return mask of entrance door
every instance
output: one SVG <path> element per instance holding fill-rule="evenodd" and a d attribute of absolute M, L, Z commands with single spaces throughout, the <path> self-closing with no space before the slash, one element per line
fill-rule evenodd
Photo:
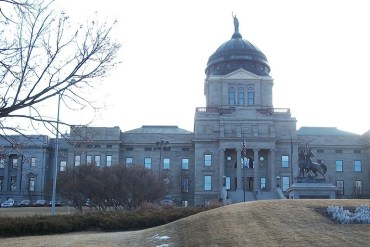
<path fill-rule="evenodd" d="M 248 191 L 252 191 L 251 192 L 253 191 L 254 178 L 252 177 L 248 177 Z"/>

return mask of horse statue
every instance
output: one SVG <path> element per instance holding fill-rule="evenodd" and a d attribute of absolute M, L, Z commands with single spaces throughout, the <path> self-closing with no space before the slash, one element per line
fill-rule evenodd
<path fill-rule="evenodd" d="M 307 155 L 302 149 L 299 153 L 299 161 L 298 159 L 299 172 L 298 177 L 305 177 L 305 171 L 309 178 L 314 178 L 318 176 L 318 173 L 322 175 L 325 180 L 325 174 L 327 170 L 327 169 L 326 165 L 322 162 L 319 163 L 312 161 L 312 157 L 314 157 L 314 155 L 311 149 L 310 148 L 306 148 L 307 152 Z M 311 176 L 308 174 L 310 171 L 315 175 Z"/>

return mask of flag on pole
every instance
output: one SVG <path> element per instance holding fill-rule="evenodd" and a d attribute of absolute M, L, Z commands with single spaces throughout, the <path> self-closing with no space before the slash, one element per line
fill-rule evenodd
<path fill-rule="evenodd" d="M 246 141 L 244 137 L 244 133 L 243 135 L 243 146 L 242 150 L 243 160 L 243 167 L 246 168 L 248 167 L 248 164 L 246 164 L 247 162 L 246 163 L 247 158 L 246 160 L 247 154 L 247 148 Z"/>

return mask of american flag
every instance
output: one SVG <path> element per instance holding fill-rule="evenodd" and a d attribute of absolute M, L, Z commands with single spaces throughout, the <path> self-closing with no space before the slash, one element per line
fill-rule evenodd
<path fill-rule="evenodd" d="M 246 157 L 247 153 L 247 148 L 245 139 L 243 136 L 243 147 L 242 151 L 243 153 L 243 157 Z"/>

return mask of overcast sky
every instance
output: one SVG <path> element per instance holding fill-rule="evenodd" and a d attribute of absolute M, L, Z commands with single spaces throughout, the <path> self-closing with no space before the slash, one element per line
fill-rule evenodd
<path fill-rule="evenodd" d="M 147 125 L 175 125 L 193 132 L 195 108 L 205 106 L 205 98 L 203 93 L 204 73 L 208 59 L 220 45 L 231 38 L 234 30 L 232 12 L 238 17 L 240 25 L 239 30 L 243 37 L 259 48 L 267 57 L 271 70 L 270 75 L 274 78 L 273 103 L 275 108 L 290 108 L 293 117 L 297 118 L 297 129 L 303 126 L 337 127 L 339 129 L 360 134 L 370 130 L 369 109 L 370 104 L 369 81 L 370 36 L 369 31 L 370 15 L 367 1 L 315 0 L 283 0 L 229 1 L 205 0 L 198 1 L 152 0 L 119 1 L 109 0 L 100 1 L 88 0 L 56 0 L 61 9 L 65 9 L 72 19 L 79 21 L 94 17 L 95 10 L 103 20 L 115 18 L 119 21 L 112 36 L 123 45 L 118 58 L 123 63 L 101 82 L 102 88 L 96 98 L 103 100 L 106 107 L 97 114 L 92 125 L 104 127 L 118 126 L 124 131 Z M 61 119 L 66 120 L 72 116 L 66 109 L 61 109 Z"/>

